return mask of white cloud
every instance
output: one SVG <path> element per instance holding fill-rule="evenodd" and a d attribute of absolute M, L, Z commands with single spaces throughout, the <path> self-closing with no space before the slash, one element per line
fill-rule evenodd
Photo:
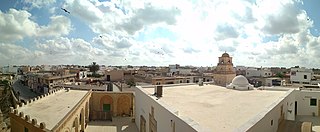
<path fill-rule="evenodd" d="M 38 33 L 38 36 L 58 36 L 65 35 L 69 34 L 70 30 L 72 29 L 71 22 L 68 17 L 63 16 L 59 15 L 61 16 L 51 16 L 50 19 L 51 19 L 50 23 L 46 26 L 41 26 Z"/>
<path fill-rule="evenodd" d="M 10 8 L 8 12 L 4 12 L 6 13 L 0 11 L 0 42 L 13 42 L 18 40 L 22 40 L 26 37 L 45 36 L 57 36 L 68 35 L 72 28 L 70 19 L 63 16 L 54 16 L 50 17 L 51 20 L 48 25 L 40 26 L 36 22 L 31 19 L 32 15 L 27 11 L 23 10 L 18 10 Z"/>
<path fill-rule="evenodd" d="M 69 16 L 76 17 L 71 19 L 55 14 L 56 9 L 50 8 L 53 15 L 49 24 L 40 26 L 30 18 L 31 14 L 25 11 L 19 11 L 15 10 L 0 14 L 0 28 L 7 26 L 8 33 L 1 30 L 0 34 L 9 34 L 6 36 L 0 35 L 0 40 L 7 41 L 21 40 L 25 37 L 36 37 L 38 42 L 37 53 L 39 62 L 47 63 L 62 63 L 89 64 L 92 60 L 102 63 L 120 65 L 132 64 L 137 65 L 166 65 L 172 63 L 179 63 L 183 65 L 215 65 L 219 56 L 225 51 L 229 52 L 233 57 L 235 65 L 260 66 L 291 66 L 298 65 L 310 67 L 320 62 L 316 57 L 320 57 L 320 53 L 316 50 L 320 48 L 320 39 L 309 32 L 313 26 L 313 21 L 308 16 L 305 10 L 300 8 L 301 1 L 289 0 L 278 1 L 274 0 L 262 0 L 252 1 L 244 0 L 186 1 L 182 0 L 174 1 L 167 0 L 159 1 L 144 0 L 140 1 L 120 1 L 114 0 L 101 2 L 97 0 L 69 0 L 61 6 L 71 12 Z M 71 25 L 74 20 L 84 22 L 98 36 L 86 41 L 80 38 L 67 38 L 71 30 L 79 31 Z M 10 17 L 15 12 L 25 17 Z M 42 40 L 43 36 L 49 36 L 47 40 Z M 30 51 L 33 56 L 36 52 Z"/>
<path fill-rule="evenodd" d="M 88 24 L 92 23 L 99 22 L 103 19 L 103 13 L 91 2 L 87 0 L 70 0 L 65 3 L 64 8 L 69 11 L 70 11 L 71 14 L 77 17 L 86 22 L 88 22 Z"/>
<path fill-rule="evenodd" d="M 0 11 L 0 41 L 7 41 L 20 40 L 24 38 L 24 36 L 32 36 L 36 33 L 37 23 L 36 23 L 31 20 L 30 19 L 31 15 L 29 12 L 22 10 L 18 10 L 10 8 L 8 12 L 5 13 Z"/>
<path fill-rule="evenodd" d="M 294 1 L 288 0 L 282 1 L 278 1 L 274 0 L 276 1 L 258 1 L 257 4 L 256 12 L 259 17 L 263 31 L 269 34 L 288 34 L 286 33 L 293 34 L 305 30 L 310 27 L 312 23 L 308 21 L 308 18 L 306 12 L 298 8 L 298 3 Z"/>
<path fill-rule="evenodd" d="M 40 8 L 44 7 L 48 5 L 54 4 L 56 1 L 57 0 L 24 0 L 23 2 L 31 5 L 31 8 Z"/>
<path fill-rule="evenodd" d="M 43 52 L 37 51 L 33 51 L 26 48 L 24 48 L 24 47 L 9 43 L 0 43 L 0 59 L 1 57 L 0 65 L 11 65 L 16 64 L 20 65 L 27 64 L 33 64 L 34 60 L 41 56 L 42 56 Z"/>

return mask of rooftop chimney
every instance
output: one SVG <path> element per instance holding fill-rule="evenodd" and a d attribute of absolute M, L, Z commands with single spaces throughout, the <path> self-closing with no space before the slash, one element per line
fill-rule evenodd
<path fill-rule="evenodd" d="M 160 97 L 162 97 L 163 90 L 163 86 L 162 85 L 158 85 L 155 87 L 155 91 L 154 95 L 159 98 Z"/>

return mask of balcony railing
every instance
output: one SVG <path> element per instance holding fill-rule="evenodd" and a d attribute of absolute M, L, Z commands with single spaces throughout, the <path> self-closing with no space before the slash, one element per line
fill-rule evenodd
<path fill-rule="evenodd" d="M 90 120 L 108 120 L 112 121 L 112 111 L 92 111 L 90 114 L 91 116 Z"/>

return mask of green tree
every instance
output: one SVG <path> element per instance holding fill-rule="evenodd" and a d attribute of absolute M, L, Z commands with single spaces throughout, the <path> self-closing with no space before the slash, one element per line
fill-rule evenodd
<path fill-rule="evenodd" d="M 93 76 L 95 76 L 97 71 L 99 70 L 99 65 L 95 62 L 94 62 L 90 65 L 89 66 L 90 72 L 94 73 L 93 74 Z"/>
<path fill-rule="evenodd" d="M 10 83 L 10 81 L 6 80 L 0 80 L 0 85 L 4 86 L 4 90 L 2 96 L 0 98 L 0 108 L 2 112 L 4 115 L 4 119 L 8 118 L 10 109 L 11 106 L 15 106 L 13 104 L 13 98 L 9 91 L 12 89 Z"/>
<path fill-rule="evenodd" d="M 284 77 L 284 74 L 279 72 L 279 73 L 276 74 L 277 77 L 282 78 Z"/>
<path fill-rule="evenodd" d="M 10 82 L 7 80 L 3 80 L 1 81 L 0 79 L 0 85 L 3 85 L 4 87 L 3 95 L 7 94 L 7 92 L 10 87 Z"/>
<path fill-rule="evenodd" d="M 129 78 L 126 82 L 126 84 L 130 86 L 131 87 L 132 86 L 136 86 L 136 83 L 134 77 Z"/>

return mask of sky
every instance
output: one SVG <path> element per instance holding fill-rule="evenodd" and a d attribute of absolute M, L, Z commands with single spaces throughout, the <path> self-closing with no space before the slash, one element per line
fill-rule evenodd
<path fill-rule="evenodd" d="M 233 66 L 278 67 L 286 67 L 299 66 L 311 68 L 320 68 L 320 18 L 320 0 L 314 0 L 195 0 L 72 0 L 1 0 L 0 5 L 0 65 L 38 65 L 45 64 L 50 65 L 67 64 L 88 65 L 93 62 L 103 65 L 145 65 L 166 66 L 170 64 L 201 66 L 215 66 L 218 62 L 218 57 L 227 51 L 233 58 Z"/>

